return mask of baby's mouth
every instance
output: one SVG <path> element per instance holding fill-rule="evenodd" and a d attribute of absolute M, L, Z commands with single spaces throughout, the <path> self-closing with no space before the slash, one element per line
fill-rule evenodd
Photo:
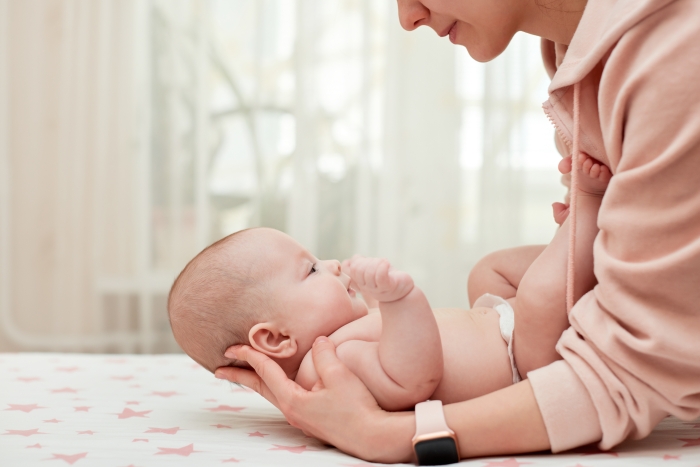
<path fill-rule="evenodd" d="M 355 290 L 350 287 L 348 287 L 347 292 L 348 290 L 348 293 L 351 297 L 355 297 L 356 295 L 356 294 Z"/>

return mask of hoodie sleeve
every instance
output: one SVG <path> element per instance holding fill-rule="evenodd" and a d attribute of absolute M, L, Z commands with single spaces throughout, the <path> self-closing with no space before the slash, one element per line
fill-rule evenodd
<path fill-rule="evenodd" d="M 563 360 L 528 374 L 555 453 L 598 440 L 601 449 L 609 449 L 627 438 L 644 438 L 668 413 L 689 421 L 700 415 L 700 88 L 696 77 L 700 76 L 700 3 L 695 0 L 678 0 L 655 12 L 628 30 L 608 54 L 598 92 L 598 106 L 605 147 L 614 174 L 601 206 L 598 221 L 600 232 L 594 244 L 595 272 L 599 284 L 576 304 L 570 315 L 571 326 L 562 336 L 556 347 Z"/>

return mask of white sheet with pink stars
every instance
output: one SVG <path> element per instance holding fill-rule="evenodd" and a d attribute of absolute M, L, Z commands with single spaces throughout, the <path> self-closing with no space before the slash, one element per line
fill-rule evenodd
<path fill-rule="evenodd" d="M 308 437 L 288 424 L 277 410 L 257 394 L 217 380 L 187 357 L 181 355 L 125 356 L 67 354 L 0 354 L 0 467 L 46 467 L 72 465 L 79 467 L 148 467 L 182 465 L 206 466 L 371 466 Z M 696 467 L 700 465 L 700 420 L 688 423 L 669 417 L 645 440 L 627 442 L 609 452 L 601 452 L 592 446 L 564 454 L 473 459 L 461 463 L 481 467 L 561 466 L 565 467 L 640 466 Z"/>

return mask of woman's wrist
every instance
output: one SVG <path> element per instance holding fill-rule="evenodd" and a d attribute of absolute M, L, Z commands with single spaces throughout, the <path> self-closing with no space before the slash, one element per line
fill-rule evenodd
<path fill-rule="evenodd" d="M 363 436 L 362 451 L 357 454 L 361 458 L 369 461 L 385 463 L 410 463 L 415 461 L 411 440 L 415 432 L 415 416 L 413 412 L 389 412 L 381 411 L 373 423 L 363 425 Z"/>

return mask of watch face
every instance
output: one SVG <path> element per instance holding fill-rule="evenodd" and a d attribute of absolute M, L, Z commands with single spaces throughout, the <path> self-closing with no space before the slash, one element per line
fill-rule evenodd
<path fill-rule="evenodd" d="M 449 437 L 445 437 L 418 442 L 414 446 L 419 465 L 439 465 L 450 464 L 459 462 L 459 457 L 455 440 Z"/>

